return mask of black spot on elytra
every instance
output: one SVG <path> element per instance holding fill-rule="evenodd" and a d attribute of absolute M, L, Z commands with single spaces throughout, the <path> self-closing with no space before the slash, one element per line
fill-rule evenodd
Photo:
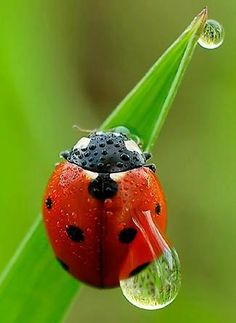
<path fill-rule="evenodd" d="M 52 199 L 49 197 L 48 197 L 45 202 L 45 204 L 47 209 L 51 209 L 52 207 Z"/>
<path fill-rule="evenodd" d="M 160 215 L 161 211 L 161 207 L 160 203 L 157 203 L 155 210 L 158 215 Z"/>
<path fill-rule="evenodd" d="M 147 262 L 137 267 L 133 270 L 130 272 L 129 277 L 133 276 L 139 273 L 147 267 L 150 263 L 151 262 Z"/>
<path fill-rule="evenodd" d="M 60 264 L 64 270 L 68 271 L 69 270 L 69 266 L 60 259 L 58 257 L 57 260 Z"/>
<path fill-rule="evenodd" d="M 113 180 L 111 178 L 109 174 L 99 174 L 97 178 L 91 181 L 88 188 L 89 193 L 94 197 L 101 200 L 105 200 L 105 199 L 113 197 L 117 193 L 118 189 L 118 184 Z"/>
<path fill-rule="evenodd" d="M 121 230 L 119 234 L 119 238 L 120 242 L 128 244 L 132 242 L 134 239 L 137 233 L 137 230 L 134 228 L 123 228 L 125 229 Z"/>
<path fill-rule="evenodd" d="M 79 227 L 72 225 L 70 225 L 66 227 L 66 231 L 69 238 L 74 242 L 83 242 L 84 240 L 84 233 Z"/>

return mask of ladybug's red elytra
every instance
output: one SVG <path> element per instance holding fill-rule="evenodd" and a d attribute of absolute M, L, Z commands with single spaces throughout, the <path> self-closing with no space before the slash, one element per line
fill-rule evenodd
<path fill-rule="evenodd" d="M 155 173 L 155 166 L 146 162 L 152 156 L 148 153 L 142 152 L 138 145 L 126 135 L 118 132 L 109 131 L 107 132 L 93 132 L 87 137 L 81 138 L 71 150 L 62 153 L 63 161 L 57 165 L 50 179 L 44 196 L 43 211 L 44 221 L 51 244 L 55 254 L 62 267 L 79 280 L 91 285 L 102 288 L 118 286 L 121 279 L 127 278 L 139 272 L 157 257 L 160 252 L 159 246 L 150 246 L 147 236 L 153 229 L 145 219 L 147 212 L 151 216 L 153 225 L 157 227 L 160 232 L 165 233 L 166 227 L 166 205 L 161 185 Z M 145 230 L 141 230 L 136 224 L 135 219 L 142 223 Z"/>

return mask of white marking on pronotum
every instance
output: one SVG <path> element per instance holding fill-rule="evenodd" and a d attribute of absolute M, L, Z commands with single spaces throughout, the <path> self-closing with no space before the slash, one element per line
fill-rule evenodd
<path fill-rule="evenodd" d="M 96 179 L 98 177 L 98 173 L 87 170 L 84 170 L 85 173 L 88 178 L 92 180 Z"/>
<path fill-rule="evenodd" d="M 123 172 L 111 173 L 110 176 L 111 179 L 115 181 L 119 181 L 120 180 L 125 176 L 127 172 L 125 171 Z"/>
<path fill-rule="evenodd" d="M 142 152 L 138 145 L 132 140 L 127 140 L 125 141 L 125 145 L 127 149 L 127 150 L 131 151 L 135 151 L 139 153 L 140 154 L 142 154 Z"/>
<path fill-rule="evenodd" d="M 89 143 L 90 143 L 90 139 L 86 137 L 82 137 L 76 144 L 73 148 L 74 149 L 80 149 L 88 147 Z"/>

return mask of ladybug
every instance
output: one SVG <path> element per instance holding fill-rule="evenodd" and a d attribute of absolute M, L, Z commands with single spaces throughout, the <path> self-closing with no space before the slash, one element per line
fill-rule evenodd
<path fill-rule="evenodd" d="M 161 254 L 161 242 L 154 237 L 156 229 L 164 235 L 166 228 L 166 204 L 161 185 L 155 173 L 155 165 L 146 163 L 152 154 L 142 151 L 138 144 L 127 135 L 114 130 L 106 132 L 98 131 L 90 133 L 87 137 L 82 137 L 70 151 L 65 151 L 60 156 L 65 159 L 57 165 L 50 179 L 45 192 L 43 207 L 44 222 L 48 236 L 57 259 L 63 268 L 77 279 L 95 287 L 106 288 L 118 286 L 121 279 L 125 279 L 138 273 Z"/>

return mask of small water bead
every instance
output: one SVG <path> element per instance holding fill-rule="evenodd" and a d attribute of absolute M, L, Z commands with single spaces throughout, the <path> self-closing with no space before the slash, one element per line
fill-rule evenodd
<path fill-rule="evenodd" d="M 180 265 L 178 256 L 174 248 L 165 250 L 161 256 L 147 266 L 147 267 L 137 274 L 127 279 L 120 281 L 120 286 L 123 294 L 129 302 L 137 307 L 148 310 L 155 310 L 163 308 L 172 302 L 177 295 L 181 284 L 180 273 Z"/>
<path fill-rule="evenodd" d="M 222 25 L 218 22 L 214 20 L 210 19 L 211 20 L 207 20 L 202 33 L 198 41 L 198 42 L 203 48 L 210 49 L 215 49 L 222 45 L 222 44 L 224 40 L 224 29 Z"/>
<path fill-rule="evenodd" d="M 128 128 L 123 126 L 118 126 L 114 128 L 113 127 L 113 131 L 116 133 L 120 133 L 127 136 L 128 137 L 130 136 L 130 132 Z"/>

